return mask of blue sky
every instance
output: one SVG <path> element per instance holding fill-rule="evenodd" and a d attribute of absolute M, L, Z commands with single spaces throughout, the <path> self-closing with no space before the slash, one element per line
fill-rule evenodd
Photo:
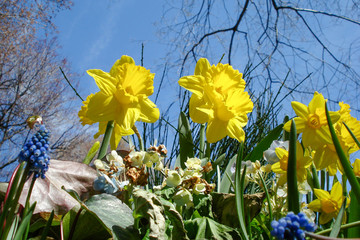
<path fill-rule="evenodd" d="M 97 92 L 98 89 L 93 79 L 85 73 L 87 69 L 101 69 L 105 71 L 109 71 L 114 62 L 123 55 L 128 55 L 134 58 L 136 64 L 140 64 L 141 56 L 141 44 L 144 43 L 144 66 L 152 72 L 156 73 L 154 83 L 156 93 L 161 76 L 162 71 L 155 72 L 155 65 L 159 63 L 165 48 L 165 44 L 161 44 L 157 36 L 155 23 L 159 21 L 162 15 L 164 1 L 135 1 L 113 0 L 102 1 L 94 0 L 75 0 L 71 10 L 63 11 L 59 12 L 54 22 L 57 25 L 59 33 L 58 39 L 61 46 L 60 54 L 68 59 L 73 71 L 80 74 L 80 83 L 79 90 L 82 97 L 85 98 L 88 94 Z M 172 84 L 167 84 L 165 87 L 175 94 L 177 88 L 175 80 Z M 155 98 L 154 93 L 152 100 Z M 162 108 L 166 108 L 165 104 Z"/>

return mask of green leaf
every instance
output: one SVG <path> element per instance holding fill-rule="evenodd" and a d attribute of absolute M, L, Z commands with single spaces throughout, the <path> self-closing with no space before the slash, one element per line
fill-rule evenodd
<path fill-rule="evenodd" d="M 345 213 L 345 209 L 347 200 L 345 197 L 345 200 L 344 200 L 341 208 L 338 214 L 335 222 L 332 227 L 332 229 L 330 233 L 329 237 L 337 237 L 340 231 L 341 224 Z"/>
<path fill-rule="evenodd" d="M 343 122 L 344 126 L 345 126 L 352 137 L 359 148 L 360 148 L 360 142 L 359 141 L 351 130 L 346 124 L 347 123 Z"/>
<path fill-rule="evenodd" d="M 76 222 L 76 225 L 72 234 L 72 239 L 80 240 L 91 239 L 106 239 L 111 237 L 111 232 L 97 216 L 93 212 L 89 211 L 84 208 L 81 212 Z M 63 216 L 63 224 L 64 239 L 68 239 L 73 225 L 75 221 L 79 208 L 75 207 Z"/>
<path fill-rule="evenodd" d="M 212 200 L 212 196 L 209 194 L 197 194 L 199 195 L 193 194 L 193 201 L 195 210 L 197 210 L 201 216 L 207 216 L 213 218 L 212 209 L 212 204 L 211 206 Z"/>
<path fill-rule="evenodd" d="M 226 168 L 221 180 L 220 192 L 223 193 L 228 193 L 230 189 L 231 182 L 228 178 L 226 174 L 228 174 L 230 177 L 232 174 L 231 169 L 233 165 L 236 160 L 237 156 L 237 154 L 230 159 L 230 160 Z"/>
<path fill-rule="evenodd" d="M 53 219 L 54 215 L 54 211 L 52 211 L 48 220 L 44 229 L 43 230 L 41 237 L 41 239 L 39 240 L 46 240 L 46 238 L 52 224 Z"/>
<path fill-rule="evenodd" d="M 268 149 L 273 141 L 278 139 L 283 129 L 283 124 L 281 124 L 275 128 L 270 132 L 268 134 L 262 141 L 260 141 L 252 151 L 252 152 L 247 155 L 244 159 L 245 160 L 250 160 L 253 162 L 257 160 L 262 159 L 263 155 L 263 152 Z"/>
<path fill-rule="evenodd" d="M 154 194 L 142 189 L 135 189 L 133 192 L 134 201 L 135 209 L 133 214 L 135 218 L 135 227 L 149 230 L 149 238 L 152 239 L 161 239 L 159 240 L 165 239 L 166 234 L 165 233 L 166 229 L 165 224 L 165 218 L 163 214 L 164 208 L 161 202 L 158 197 Z M 143 219 L 146 219 L 147 224 L 144 226 L 139 226 Z"/>
<path fill-rule="evenodd" d="M 171 232 L 171 239 L 187 240 L 189 239 L 187 236 L 187 231 L 185 230 L 184 223 L 182 217 L 178 211 L 177 211 L 172 203 L 162 198 L 160 198 L 162 205 L 164 206 L 165 214 L 170 220 L 173 227 L 172 231 Z"/>
<path fill-rule="evenodd" d="M 84 157 L 83 163 L 88 164 L 86 165 L 90 164 L 90 163 L 95 156 L 98 151 L 100 147 L 100 142 L 98 141 L 96 141 L 92 146 L 88 152 L 85 158 Z"/>
<path fill-rule="evenodd" d="M 289 148 L 288 164 L 287 171 L 287 182 L 288 186 L 287 188 L 288 192 L 287 196 L 288 202 L 288 210 L 293 212 L 296 214 L 298 214 L 300 210 L 299 195 L 297 182 L 296 167 L 296 149 L 297 137 L 296 126 L 294 120 L 292 120 L 290 131 Z"/>
<path fill-rule="evenodd" d="M 93 196 L 88 200 L 85 203 L 89 210 L 96 214 L 97 217 L 104 223 L 107 228 L 111 230 L 113 234 L 115 239 L 136 239 L 138 236 L 137 231 L 132 229 L 132 227 L 134 224 L 134 220 L 132 211 L 127 205 L 117 198 L 109 194 L 102 194 Z"/>
<path fill-rule="evenodd" d="M 188 232 L 188 237 L 191 239 L 215 239 L 219 240 L 224 239 L 222 240 L 235 239 L 241 239 L 240 235 L 239 234 L 236 230 L 232 228 L 219 223 L 211 219 L 206 217 L 201 217 L 203 218 L 197 218 L 190 220 L 188 220 L 184 222 L 185 226 L 185 228 Z"/>
<path fill-rule="evenodd" d="M 344 171 L 345 174 L 348 179 L 355 196 L 355 198 L 351 200 L 353 201 L 357 201 L 357 204 L 360 204 L 360 185 L 354 173 L 349 161 L 346 156 L 342 149 L 341 145 L 338 138 L 337 137 L 327 108 L 327 104 L 325 102 L 325 107 L 328 124 L 333 142 L 338 156 L 343 167 Z"/>
<path fill-rule="evenodd" d="M 350 200 L 351 198 L 349 209 L 349 215 L 348 222 L 351 223 L 355 222 L 360 220 L 360 206 L 357 201 L 353 201 L 354 198 L 355 200 L 355 196 L 353 192 L 354 191 L 350 191 Z M 350 238 L 355 238 L 360 236 L 360 225 L 349 229 L 348 230 L 347 234 L 348 233 L 347 237 Z"/>
<path fill-rule="evenodd" d="M 22 220 L 17 230 L 16 234 L 14 238 L 14 240 L 22 240 L 24 235 L 28 236 L 27 235 L 27 232 L 29 228 L 31 217 L 36 205 L 36 202 L 30 206 L 28 213 Z"/>
<path fill-rule="evenodd" d="M 190 158 L 194 157 L 194 146 L 192 137 L 191 132 L 191 128 L 188 119 L 185 114 L 184 112 L 181 112 L 179 116 L 178 127 L 179 136 L 180 152 L 180 167 L 185 170 L 185 163 L 188 157 Z"/>

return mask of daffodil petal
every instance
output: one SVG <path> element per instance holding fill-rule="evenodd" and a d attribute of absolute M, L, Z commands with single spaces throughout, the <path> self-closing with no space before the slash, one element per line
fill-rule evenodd
<path fill-rule="evenodd" d="M 202 106 L 206 106 L 203 98 L 199 98 L 197 95 L 193 94 L 192 93 L 189 104 L 189 113 L 192 120 L 197 123 L 202 123 L 200 124 L 207 122 L 209 119 L 209 115 L 211 115 L 212 114 L 208 111 L 214 112 L 213 111 L 209 105 L 208 109 L 209 111 L 206 110 L 204 111 L 199 110 L 198 108 L 205 108 Z"/>
<path fill-rule="evenodd" d="M 278 162 L 274 163 L 271 167 L 271 170 L 276 173 L 283 174 L 284 174 L 287 172 L 283 170 L 280 165 L 280 162 Z"/>
<path fill-rule="evenodd" d="M 94 135 L 94 139 L 98 138 L 99 136 L 105 133 L 107 125 L 107 122 L 100 122 L 99 124 L 99 128 L 98 132 Z"/>
<path fill-rule="evenodd" d="M 335 217 L 333 216 L 337 216 L 333 213 L 328 213 L 330 214 L 323 212 L 320 215 L 319 222 L 320 224 L 324 224 L 327 223 Z"/>
<path fill-rule="evenodd" d="M 306 122 L 303 118 L 299 117 L 296 117 L 292 120 L 294 120 L 297 132 L 299 133 L 303 132 L 306 127 Z M 289 121 L 285 123 L 283 128 L 285 131 L 290 132 L 291 124 L 292 121 L 290 119 Z"/>
<path fill-rule="evenodd" d="M 316 92 L 315 91 L 314 96 L 310 102 L 308 107 L 309 111 L 309 113 L 315 113 L 315 111 L 317 108 L 321 109 L 325 109 L 325 102 L 326 102 L 322 94 Z"/>
<path fill-rule="evenodd" d="M 226 137 L 227 133 L 226 129 L 227 125 L 227 123 L 222 121 L 215 118 L 214 119 L 209 121 L 207 128 L 206 133 L 207 142 L 212 143 L 216 142 L 220 140 L 225 137 Z"/>
<path fill-rule="evenodd" d="M 141 121 L 149 123 L 153 123 L 157 121 L 159 119 L 160 113 L 158 108 L 156 108 L 156 106 L 150 99 L 146 98 L 139 102 L 139 103 L 141 111 L 140 118 Z"/>
<path fill-rule="evenodd" d="M 115 121 L 119 124 L 120 127 L 126 130 L 132 129 L 132 128 L 137 120 L 138 121 L 140 117 L 140 110 L 137 108 L 118 108 L 117 111 L 117 113 L 115 117 Z"/>
<path fill-rule="evenodd" d="M 309 113 L 308 108 L 307 106 L 299 102 L 295 101 L 291 102 L 292 107 L 294 110 L 297 116 L 305 119 L 307 118 Z"/>
<path fill-rule="evenodd" d="M 311 202 L 308 204 L 308 208 L 314 211 L 318 211 L 317 212 L 321 211 L 321 203 L 320 199 L 315 199 L 315 200 Z"/>
<path fill-rule="evenodd" d="M 115 124 L 110 141 L 111 150 L 116 150 L 118 145 L 121 140 L 122 136 L 125 136 L 134 134 L 134 131 L 131 129 L 126 130 L 122 128 L 117 124 L 115 122 Z"/>
<path fill-rule="evenodd" d="M 116 90 L 116 79 L 114 78 L 108 73 L 98 69 L 91 69 L 93 70 L 88 70 L 87 73 L 94 78 L 95 81 L 100 90 L 104 92 L 107 95 L 112 95 Z"/>
<path fill-rule="evenodd" d="M 335 124 L 340 118 L 340 114 L 338 112 L 334 112 L 330 111 L 329 113 L 332 124 Z"/>
<path fill-rule="evenodd" d="M 134 64 L 135 66 L 135 62 L 132 57 L 124 55 L 120 58 L 122 59 L 119 59 L 115 62 L 110 71 L 110 75 L 113 76 L 115 76 L 119 74 L 119 66 L 123 65 L 125 63 Z"/>
<path fill-rule="evenodd" d="M 247 121 L 247 116 L 245 115 L 241 115 L 239 116 L 238 116 L 229 120 L 228 122 L 227 129 L 227 135 L 232 138 L 236 139 L 240 142 L 243 142 L 245 139 L 245 133 L 242 127 L 246 125 Z"/>
<path fill-rule="evenodd" d="M 333 186 L 331 190 L 330 196 L 332 200 L 335 200 L 338 204 L 338 206 L 341 206 L 343 199 L 343 190 L 341 185 L 340 182 L 336 182 Z"/>
<path fill-rule="evenodd" d="M 88 107 L 87 116 L 88 118 L 95 122 L 107 122 L 113 120 L 115 116 L 115 111 L 117 110 L 113 107 L 117 105 L 117 102 L 115 98 L 111 95 L 111 96 L 106 95 L 104 92 L 101 91 L 97 93 L 89 100 Z"/>
<path fill-rule="evenodd" d="M 203 95 L 203 89 L 204 81 L 204 77 L 203 77 L 199 75 L 195 75 L 191 76 L 187 76 L 180 78 L 178 82 L 180 86 L 181 86 L 188 90 L 194 94 L 198 95 L 201 98 Z"/>
<path fill-rule="evenodd" d="M 200 58 L 202 59 L 199 59 L 196 65 L 195 70 L 195 75 L 201 75 L 205 77 L 206 75 L 206 73 L 210 67 L 210 65 L 209 61 L 205 58 Z"/>
<path fill-rule="evenodd" d="M 314 189 L 314 193 L 317 197 L 317 198 L 321 200 L 324 199 L 330 199 L 330 195 L 329 192 L 326 191 L 321 189 Z"/>

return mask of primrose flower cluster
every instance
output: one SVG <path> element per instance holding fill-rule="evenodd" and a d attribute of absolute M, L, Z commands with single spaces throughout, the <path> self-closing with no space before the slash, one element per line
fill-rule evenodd
<path fill-rule="evenodd" d="M 113 194 L 124 189 L 128 184 L 143 186 L 147 184 L 149 173 L 145 172 L 145 166 L 149 168 L 153 167 L 154 169 L 159 171 L 163 169 L 163 160 L 166 156 L 167 152 L 165 145 L 159 145 L 158 147 L 154 146 L 150 147 L 147 151 L 132 151 L 122 158 L 114 149 L 106 157 L 107 162 L 97 159 L 93 162 L 96 168 L 99 176 L 95 180 L 93 186 L 94 190 L 111 194 Z"/>
<path fill-rule="evenodd" d="M 215 188 L 215 184 L 209 184 L 206 180 L 202 178 L 203 174 L 212 171 L 212 167 L 210 162 L 208 162 L 203 166 L 201 166 L 201 160 L 197 158 L 189 158 L 185 163 L 186 168 L 184 170 L 180 168 L 176 168 L 175 170 L 165 169 L 165 173 L 166 177 L 162 186 L 162 187 L 167 186 L 171 187 L 175 187 L 177 190 L 176 194 L 173 197 L 173 199 L 178 206 L 185 206 L 190 207 L 193 205 L 192 200 L 193 202 L 192 194 L 209 194 Z"/>
<path fill-rule="evenodd" d="M 36 178 L 40 177 L 44 179 L 46 171 L 48 170 L 48 166 L 50 162 L 49 151 L 49 142 L 50 132 L 42 124 L 37 132 L 32 138 L 27 141 L 20 152 L 19 157 L 20 161 L 27 161 L 30 166 L 30 172 L 34 172 Z"/>

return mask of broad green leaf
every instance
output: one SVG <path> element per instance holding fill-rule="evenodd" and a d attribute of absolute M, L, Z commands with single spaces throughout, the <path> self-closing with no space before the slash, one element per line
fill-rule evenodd
<path fill-rule="evenodd" d="M 162 205 L 164 206 L 165 214 L 170 220 L 173 227 L 172 231 L 171 232 L 171 239 L 182 240 L 188 240 L 187 233 L 186 235 L 187 231 L 185 229 L 183 219 L 179 212 L 177 211 L 172 203 L 162 198 L 160 198 Z"/>
<path fill-rule="evenodd" d="M 83 163 L 89 165 L 93 158 L 94 158 L 100 147 L 100 142 L 98 141 L 96 141 L 92 146 L 88 152 L 86 156 L 83 161 Z"/>
<path fill-rule="evenodd" d="M 211 193 L 212 197 L 212 208 L 214 216 L 216 221 L 227 226 L 235 228 L 239 228 L 239 222 L 237 214 L 235 210 L 236 206 L 235 199 L 235 194 L 231 194 L 217 193 Z M 244 205 L 245 215 L 249 215 L 249 217 L 246 216 L 246 219 L 250 218 L 251 221 L 259 214 L 262 208 L 263 202 L 266 196 L 266 193 L 257 193 L 255 194 L 244 194 Z"/>
<path fill-rule="evenodd" d="M 278 139 L 283 130 L 283 124 L 281 124 L 275 128 L 271 131 L 270 131 L 266 137 L 256 145 L 256 147 L 243 159 L 246 160 L 250 160 L 254 162 L 254 161 L 262 159 L 263 155 L 263 152 L 268 149 L 273 141 Z"/>
<path fill-rule="evenodd" d="M 133 214 L 135 218 L 135 227 L 140 228 L 139 224 L 142 219 L 146 219 L 148 224 L 143 228 L 149 229 L 149 239 L 166 239 L 165 235 L 166 228 L 165 226 L 164 207 L 158 197 L 154 194 L 149 192 L 142 189 L 136 189 L 133 191 L 134 203 L 135 209 Z"/>
<path fill-rule="evenodd" d="M 213 218 L 212 207 L 212 196 L 209 194 L 201 194 L 197 195 L 193 194 L 193 201 L 195 210 L 197 210 L 201 216 L 207 216 Z"/>
<path fill-rule="evenodd" d="M 340 228 L 342 223 L 343 217 L 344 219 L 345 209 L 347 200 L 345 197 L 345 199 L 336 218 L 336 220 L 334 224 L 332 225 L 332 229 L 330 233 L 329 237 L 337 237 L 340 231 Z"/>
<path fill-rule="evenodd" d="M 225 225 L 219 223 L 210 218 L 204 217 L 200 218 L 196 218 L 191 220 L 188 220 L 184 222 L 185 226 L 185 228 L 188 232 L 188 237 L 191 239 L 215 239 L 220 240 L 237 239 L 241 239 L 241 238 L 238 232 L 234 229 Z"/>
<path fill-rule="evenodd" d="M 179 116 L 178 127 L 179 137 L 180 151 L 179 149 L 180 159 L 180 165 L 182 169 L 185 169 L 185 163 L 188 157 L 190 158 L 194 157 L 194 146 L 191 132 L 191 128 L 188 119 L 185 114 L 184 112 L 181 112 Z"/>
<path fill-rule="evenodd" d="M 111 230 L 113 233 L 114 238 L 119 239 L 134 239 L 138 236 L 136 231 L 131 232 L 132 227 L 134 224 L 134 219 L 132 211 L 127 205 L 117 198 L 109 194 L 102 194 L 93 196 L 88 200 L 85 203 L 89 210 L 96 214 L 99 219 L 105 224 L 107 228 Z M 131 238 L 128 237 L 131 236 Z"/>
<path fill-rule="evenodd" d="M 111 237 L 111 232 L 94 213 L 83 208 L 77 220 L 72 237 L 72 239 L 80 240 L 93 239 L 106 239 Z M 71 230 L 77 215 L 79 208 L 75 207 L 63 216 L 63 225 L 64 239 L 68 239 Z"/>
<path fill-rule="evenodd" d="M 297 182 L 296 165 L 297 167 L 296 160 L 296 151 L 297 151 L 296 147 L 297 137 L 296 126 L 294 120 L 292 120 L 291 125 L 290 131 L 289 148 L 288 164 L 287 171 L 287 182 L 288 186 L 287 188 L 288 192 L 287 196 L 288 202 L 288 210 L 293 212 L 296 214 L 298 214 L 300 210 L 299 195 L 298 187 Z"/>
<path fill-rule="evenodd" d="M 353 191 L 350 191 L 350 200 L 351 198 L 349 209 L 349 215 L 348 222 L 351 223 L 360 220 L 360 205 L 357 201 L 353 201 L 353 199 L 356 199 L 354 194 Z M 353 227 L 347 230 L 348 235 L 346 236 L 349 238 L 355 238 L 360 236 L 360 226 L 355 226 L 357 227 Z"/>

